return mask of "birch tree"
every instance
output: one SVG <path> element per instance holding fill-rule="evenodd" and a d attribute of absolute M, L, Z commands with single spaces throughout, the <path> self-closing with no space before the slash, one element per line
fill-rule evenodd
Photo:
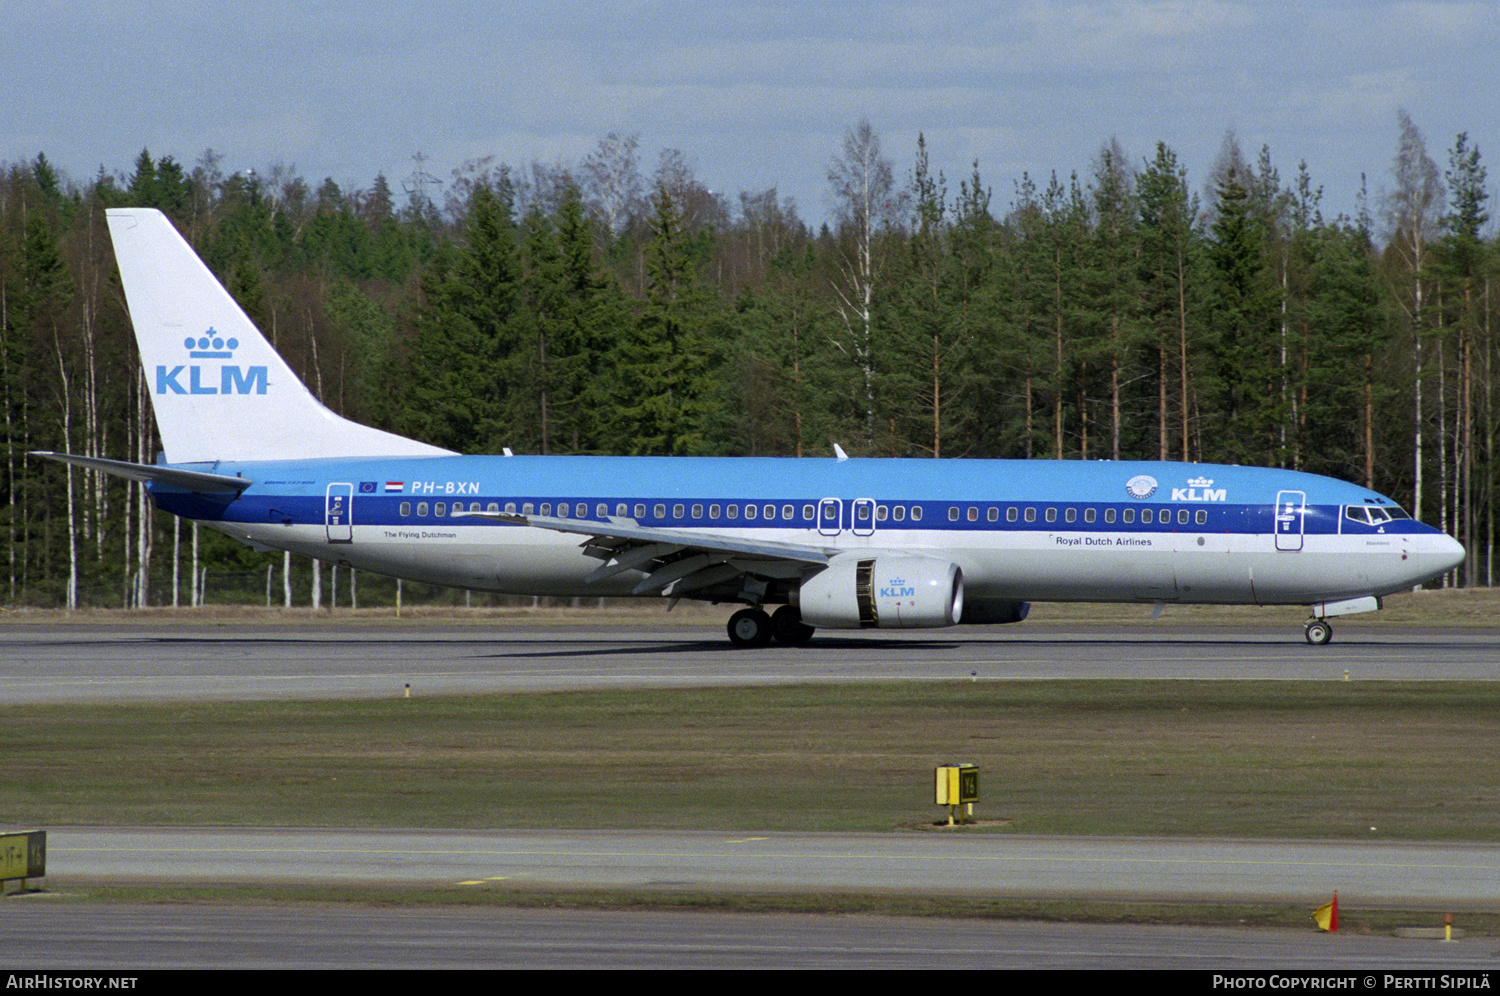
<path fill-rule="evenodd" d="M 1392 165 L 1397 187 L 1386 198 L 1386 215 L 1389 231 L 1388 251 L 1398 263 L 1401 270 L 1393 287 L 1411 339 L 1412 407 L 1412 515 L 1420 520 L 1423 514 L 1425 420 L 1423 392 L 1424 368 L 1424 339 L 1429 318 L 1427 292 L 1433 242 L 1442 211 L 1444 190 L 1437 166 L 1427 154 L 1425 140 L 1405 109 L 1399 111 L 1400 135 L 1397 154 Z"/>
<path fill-rule="evenodd" d="M 892 163 L 881 154 L 880 140 L 867 118 L 862 120 L 845 133 L 841 152 L 831 160 L 827 174 L 839 239 L 839 279 L 833 284 L 846 337 L 840 345 L 853 360 L 862 378 L 864 415 L 868 447 L 874 447 L 876 407 L 875 396 L 876 365 L 875 360 L 874 302 L 883 264 L 882 231 L 899 225 L 906 199 L 894 184 Z"/>

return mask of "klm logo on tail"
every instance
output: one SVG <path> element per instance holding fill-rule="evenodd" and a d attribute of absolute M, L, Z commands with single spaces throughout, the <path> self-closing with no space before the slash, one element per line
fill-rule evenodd
<path fill-rule="evenodd" d="M 266 394 L 268 385 L 268 367 L 264 365 L 246 366 L 221 364 L 216 379 L 210 366 L 193 363 L 168 367 L 164 365 L 156 366 L 156 394 L 161 395 L 171 394 L 192 395 Z M 235 338 L 224 339 L 210 327 L 201 337 L 187 337 L 183 342 L 190 359 L 231 359 L 240 342 Z M 186 385 L 181 380 L 185 372 L 187 377 Z"/>

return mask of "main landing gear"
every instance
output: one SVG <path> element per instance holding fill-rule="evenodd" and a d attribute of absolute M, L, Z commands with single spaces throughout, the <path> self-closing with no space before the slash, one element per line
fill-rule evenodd
<path fill-rule="evenodd" d="M 1330 642 L 1332 634 L 1331 625 L 1324 619 L 1315 618 L 1308 621 L 1305 626 L 1305 636 L 1308 643 L 1312 645 L 1325 645 Z"/>
<path fill-rule="evenodd" d="M 799 609 L 790 605 L 783 605 L 771 616 L 759 608 L 746 608 L 735 613 L 728 622 L 727 630 L 730 641 L 737 647 L 752 648 L 767 646 L 772 640 L 787 646 L 803 646 L 809 642 L 814 632 L 814 627 L 802 623 Z"/>

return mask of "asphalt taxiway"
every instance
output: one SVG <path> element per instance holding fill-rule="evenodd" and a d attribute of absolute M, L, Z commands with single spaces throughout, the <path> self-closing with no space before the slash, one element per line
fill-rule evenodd
<path fill-rule="evenodd" d="M 1061 678 L 1170 678 L 1220 680 L 1343 680 L 1500 679 L 1500 629 L 1344 628 L 1330 646 L 1309 647 L 1296 629 L 1187 627 L 1018 627 L 819 635 L 809 647 L 735 650 L 717 627 L 452 626 L 392 627 L 353 623 L 312 626 L 213 625 L 0 626 L 0 703 L 150 700 L 288 699 L 371 696 L 888 680 L 1019 680 Z"/>
<path fill-rule="evenodd" d="M 1500 632 L 1475 629 L 1348 628 L 1329 647 L 1311 647 L 1282 629 L 1033 627 L 1026 630 L 822 636 L 806 649 L 731 650 L 717 628 L 636 626 L 626 630 L 557 626 L 197 626 L 163 625 L 0 626 L 0 706 L 29 703 L 347 697 L 700 685 L 955 679 L 986 681 L 1086 678 L 1401 680 L 1500 678 Z M 423 883 L 476 891 L 504 882 L 534 888 L 605 888 L 716 891 L 904 892 L 1021 897 L 1318 904 L 1337 888 L 1346 902 L 1429 910 L 1495 909 L 1500 903 L 1500 848 L 1486 845 L 1049 838 L 965 833 L 821 834 L 662 834 L 495 832 L 92 828 L 50 828 L 49 889 L 94 882 Z M 42 917 L 9 917 L 8 930 L 46 930 Z M 1051 954 L 1004 962 L 1013 965 L 1053 965 Z M 792 964 L 770 954 L 750 963 Z"/>

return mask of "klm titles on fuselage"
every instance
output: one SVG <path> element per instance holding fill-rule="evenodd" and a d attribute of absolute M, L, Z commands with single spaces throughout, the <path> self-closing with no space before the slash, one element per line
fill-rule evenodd
<path fill-rule="evenodd" d="M 1198 502 L 1223 502 L 1227 500 L 1227 489 L 1223 488 L 1216 489 L 1212 487 L 1213 479 L 1201 478 L 1189 479 L 1187 488 L 1173 488 L 1171 494 L 1171 501 Z"/>
<path fill-rule="evenodd" d="M 169 367 L 160 364 L 156 368 L 156 391 L 157 395 L 174 394 L 209 395 L 250 394 L 265 395 L 268 388 L 268 367 L 264 365 L 241 366 L 227 363 L 219 366 L 216 377 L 212 366 L 194 363 Z M 239 346 L 238 339 L 231 337 L 225 340 L 210 327 L 201 337 L 186 337 L 184 344 L 190 359 L 232 359 L 234 350 Z M 181 379 L 185 373 L 187 378 L 186 385 Z"/>

